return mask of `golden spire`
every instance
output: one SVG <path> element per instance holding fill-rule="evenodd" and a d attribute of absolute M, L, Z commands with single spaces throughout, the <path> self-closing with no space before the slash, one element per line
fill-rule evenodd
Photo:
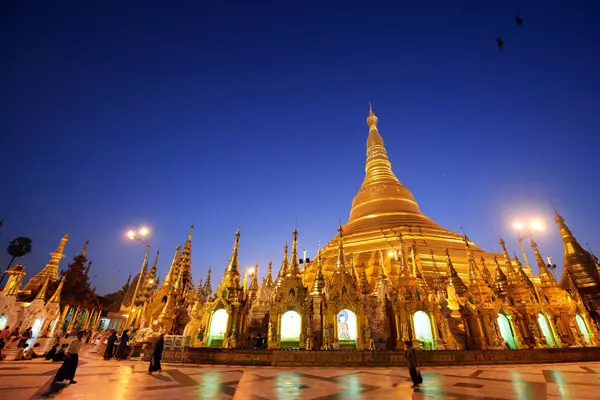
<path fill-rule="evenodd" d="M 539 251 L 537 243 L 531 238 L 530 245 L 533 250 L 535 256 L 539 271 L 540 282 L 542 287 L 547 287 L 556 286 L 557 282 L 554 276 L 548 269 Z"/>
<path fill-rule="evenodd" d="M 586 288 L 599 285 L 600 282 L 596 276 L 597 272 L 594 260 L 590 253 L 583 249 L 583 248 L 575 238 L 562 217 L 555 207 L 555 219 L 559 228 L 564 248 L 564 268 L 571 273 L 571 277 L 578 288 Z M 564 280 L 560 282 L 564 287 Z"/>
<path fill-rule="evenodd" d="M 235 240 L 232 253 L 230 260 L 229 266 L 227 268 L 226 275 L 239 277 L 240 275 L 238 261 L 238 254 L 240 231 L 238 228 L 235 235 Z"/>
<path fill-rule="evenodd" d="M 149 273 L 149 279 L 156 279 L 157 265 L 158 260 L 159 256 L 159 251 L 157 251 L 156 254 L 152 267 Z"/>
<path fill-rule="evenodd" d="M 9 296 L 16 296 L 19 294 L 24 274 L 17 274 L 19 275 L 11 276 L 11 278 L 14 278 L 13 284 L 9 285 L 8 282 L 4 289 L 6 289 L 6 295 Z M 16 264 L 19 265 L 21 264 Z M 10 283 L 10 278 L 9 281 Z"/>
<path fill-rule="evenodd" d="M 272 259 L 269 260 L 267 275 L 266 280 L 266 284 L 269 288 L 273 286 L 272 273 Z"/>
<path fill-rule="evenodd" d="M 87 248 L 89 244 L 89 240 L 86 240 L 86 241 L 81 251 L 80 256 L 85 256 L 87 252 Z"/>
<path fill-rule="evenodd" d="M 284 278 L 287 274 L 288 270 L 288 245 L 286 242 L 284 245 L 284 253 L 282 262 L 275 284 L 278 288 L 280 286 Z"/>
<path fill-rule="evenodd" d="M 358 274 L 356 269 L 355 260 L 353 254 L 350 254 L 351 273 L 356 282 L 358 282 L 359 279 Z"/>
<path fill-rule="evenodd" d="M 422 214 L 412 194 L 406 187 L 402 185 L 393 172 L 391 164 L 388 158 L 384 142 L 377 128 L 378 119 L 370 106 L 367 122 L 369 129 L 366 152 L 365 178 L 360 189 L 354 198 L 346 230 L 347 235 L 353 233 L 358 222 L 362 221 L 361 225 L 369 224 L 380 228 L 381 222 L 380 217 L 384 217 L 394 227 L 401 225 L 407 214 L 413 219 L 421 220 L 425 226 L 436 227 L 438 226 Z"/>
<path fill-rule="evenodd" d="M 493 260 L 496 266 L 495 275 L 495 280 L 494 278 L 495 283 L 494 287 L 497 294 L 502 297 L 505 297 L 507 293 L 508 279 L 502 270 L 498 262 L 496 255 L 494 255 Z"/>
<path fill-rule="evenodd" d="M 514 269 L 509 256 L 506 248 L 505 243 L 501 237 L 500 239 L 500 245 L 503 253 L 504 261 L 508 274 L 508 278 L 509 284 L 513 285 L 517 285 L 522 283 L 520 273 Z"/>
<path fill-rule="evenodd" d="M 256 263 L 254 267 L 254 270 L 251 276 L 251 281 L 250 286 L 248 290 L 248 294 L 251 301 L 255 299 L 257 294 L 258 288 L 258 279 L 257 281 L 258 273 L 258 263 Z"/>
<path fill-rule="evenodd" d="M 323 275 L 322 268 L 322 264 L 321 249 L 319 248 L 317 256 L 317 268 L 315 276 L 310 293 L 311 297 L 319 297 L 323 295 L 323 290 L 325 286 L 325 279 Z"/>
<path fill-rule="evenodd" d="M 297 246 L 298 232 L 295 228 L 293 232 L 292 249 L 290 267 L 287 276 L 295 276 L 300 275 L 300 268 L 297 253 Z"/>
<path fill-rule="evenodd" d="M 466 286 L 458 274 L 453 265 L 448 249 L 446 247 L 445 251 L 446 255 L 447 262 L 446 260 L 448 271 L 448 277 L 449 283 L 453 285 L 458 295 L 461 296 L 468 290 Z"/>
<path fill-rule="evenodd" d="M 25 290 L 28 290 L 27 286 L 31 286 L 30 284 L 37 285 L 42 285 L 44 281 L 48 278 L 53 282 L 59 280 L 58 270 L 60 261 L 64 256 L 64 249 L 69 239 L 68 231 L 61 239 L 59 244 L 56 250 L 51 254 L 51 258 L 47 265 L 38 273 L 33 277 L 31 278 L 30 282 L 26 285 Z"/>
<path fill-rule="evenodd" d="M 59 304 L 60 302 L 60 298 L 63 286 L 66 279 L 66 275 L 64 275 L 59 284 L 56 290 L 49 300 L 48 302 L 50 303 Z"/>
<path fill-rule="evenodd" d="M 370 293 L 371 291 L 370 285 L 368 279 L 366 272 L 366 269 L 363 263 L 363 267 L 361 270 L 361 283 L 360 287 L 361 289 L 361 293 L 362 293 L 366 295 Z"/>
<path fill-rule="evenodd" d="M 47 278 L 44 283 L 42 287 L 38 293 L 35 299 L 36 300 L 40 300 L 45 301 L 46 294 L 48 286 L 49 278 Z"/>
<path fill-rule="evenodd" d="M 525 272 L 521 263 L 515 251 L 514 254 L 515 262 L 517 266 L 517 271 L 520 277 L 521 282 L 529 289 L 535 294 L 535 290 L 533 282 L 532 282 Z"/>
<path fill-rule="evenodd" d="M 433 287 L 436 293 L 438 293 L 443 292 L 443 285 L 441 275 L 435 259 L 434 253 L 432 249 L 430 249 L 430 254 L 432 262 L 432 279 Z"/>
<path fill-rule="evenodd" d="M 207 275 L 207 277 L 204 283 L 203 292 L 204 292 L 206 296 L 210 296 L 212 294 L 211 279 L 211 268 L 209 268 Z"/>
<path fill-rule="evenodd" d="M 470 286 L 478 286 L 482 285 L 487 286 L 487 284 L 484 279 L 477 265 L 473 254 L 470 247 L 468 238 L 465 234 L 463 237 L 465 244 L 465 248 L 467 255 L 469 267 L 469 278 Z"/>
<path fill-rule="evenodd" d="M 494 278 L 493 278 L 491 273 L 487 267 L 486 264 L 485 259 L 482 255 L 480 259 L 480 260 L 482 268 L 481 269 L 482 274 L 488 286 L 493 287 L 494 282 Z"/>
<path fill-rule="evenodd" d="M 339 225 L 338 230 L 338 256 L 336 266 L 336 272 L 344 273 L 346 272 L 345 267 L 344 251 L 343 246 L 343 230 L 341 225 Z"/>
<path fill-rule="evenodd" d="M 163 286 L 168 286 L 173 282 L 171 281 L 177 278 L 177 272 L 179 261 L 181 254 L 181 246 L 177 245 L 175 253 L 169 270 L 163 281 Z"/>

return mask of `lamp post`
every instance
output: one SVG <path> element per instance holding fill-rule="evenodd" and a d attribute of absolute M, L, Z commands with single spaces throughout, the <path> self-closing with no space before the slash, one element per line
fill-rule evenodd
<path fill-rule="evenodd" d="M 525 227 L 523 223 L 518 221 L 513 223 L 513 226 L 517 232 L 517 237 L 519 246 L 526 265 L 529 270 L 531 270 L 531 268 L 526 255 L 523 244 L 523 240 L 530 238 L 535 234 L 540 232 L 544 230 L 544 226 L 541 220 L 535 219 L 529 222 L 529 228 L 523 233 L 522 233 Z"/>
<path fill-rule="evenodd" d="M 133 310 L 135 306 L 135 301 L 140 288 L 145 266 L 147 263 L 150 247 L 147 237 L 149 234 L 149 229 L 143 226 L 137 231 L 129 230 L 127 234 L 128 238 L 146 247 L 145 255 L 140 272 L 133 295 L 130 306 L 129 307 L 129 311 L 126 323 L 126 329 L 129 329 L 130 323 L 135 319 Z"/>

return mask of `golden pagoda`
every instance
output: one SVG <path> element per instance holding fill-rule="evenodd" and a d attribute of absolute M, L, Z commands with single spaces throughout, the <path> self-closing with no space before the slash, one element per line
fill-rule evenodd
<path fill-rule="evenodd" d="M 463 236 L 442 227 L 421 212 L 419 206 L 410 190 L 399 181 L 392 169 L 382 137 L 378 130 L 378 119 L 370 106 L 367 122 L 369 129 L 366 147 L 365 177 L 359 190 L 353 200 L 349 218 L 343 227 L 345 248 L 352 254 L 359 269 L 364 267 L 369 277 L 379 276 L 379 251 L 383 253 L 385 267 L 392 282 L 397 283 L 400 270 L 409 251 L 408 245 L 414 248 L 415 256 L 423 259 L 422 264 L 423 274 L 428 281 L 433 279 L 435 258 L 442 260 L 447 258 L 447 253 L 452 256 L 453 266 L 464 281 L 468 280 L 469 262 L 465 253 Z M 330 276 L 335 271 L 337 255 L 337 244 L 334 238 L 322 249 L 323 271 L 326 276 Z M 494 255 L 481 250 L 473 242 L 468 243 L 475 258 L 492 259 Z M 316 270 L 316 266 L 314 262 L 308 266 L 306 274 L 307 283 L 313 282 Z"/>
<path fill-rule="evenodd" d="M 51 258 L 47 264 L 42 270 L 32 277 L 26 285 L 23 290 L 24 293 L 37 293 L 48 279 L 52 282 L 58 281 L 60 279 L 58 273 L 60 260 L 64 257 L 64 249 L 69 239 L 68 232 L 61 239 L 57 248 L 52 254 L 50 252 Z"/>

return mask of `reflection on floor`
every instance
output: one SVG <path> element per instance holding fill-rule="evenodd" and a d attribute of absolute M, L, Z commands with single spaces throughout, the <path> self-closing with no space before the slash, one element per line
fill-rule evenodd
<path fill-rule="evenodd" d="M 52 396 L 58 399 L 80 399 L 84 400 L 169 399 L 281 399 L 288 400 L 311 399 L 508 399 L 596 399 L 600 398 L 600 363 L 560 364 L 549 364 L 514 366 L 451 367 L 426 368 L 422 370 L 425 382 L 420 389 L 413 390 L 405 368 L 367 368 L 355 369 L 333 368 L 295 368 L 204 366 L 173 364 L 163 364 L 164 374 L 148 376 L 146 362 L 130 362 L 104 361 L 96 357 L 83 355 L 76 377 L 78 384 L 60 386 Z M 34 360 L 23 362 L 0 362 L 0 399 L 17 400 L 42 398 L 60 364 Z"/>

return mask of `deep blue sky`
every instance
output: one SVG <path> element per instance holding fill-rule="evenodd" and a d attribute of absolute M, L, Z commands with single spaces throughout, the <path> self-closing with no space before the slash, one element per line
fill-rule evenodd
<path fill-rule="evenodd" d="M 193 272 L 195 280 L 212 265 L 218 281 L 230 255 L 235 229 L 241 227 L 240 261 L 244 267 L 258 261 L 264 274 L 269 257 L 279 266 L 283 246 L 297 223 L 301 246 L 314 255 L 319 240 L 323 244 L 335 235 L 338 221 L 347 219 L 351 202 L 363 179 L 368 101 L 372 101 L 397 177 L 412 190 L 423 211 L 447 228 L 459 231 L 462 224 L 477 245 L 498 251 L 497 232 L 504 234 L 510 249 L 517 247 L 510 221 L 528 215 L 545 217 L 549 230 L 537 238 L 543 252 L 562 265 L 562 246 L 553 222 L 549 198 L 555 202 L 580 241 L 600 252 L 599 167 L 598 161 L 600 101 L 599 6 L 596 1 L 446 1 L 378 2 L 374 1 L 316 2 L 217 2 L 103 2 L 90 6 L 78 1 L 36 2 L 8 1 L 0 5 L 0 159 L 3 166 L 0 213 L 10 212 L 0 234 L 1 244 L 19 235 L 31 236 L 34 250 L 24 261 L 31 273 L 43 267 L 65 231 L 71 231 L 64 267 L 89 237 L 95 283 L 101 293 L 119 288 L 129 273 L 139 271 L 144 249 L 122 239 L 124 230 L 144 222 L 153 228 L 152 245 L 161 249 L 160 273 L 165 274 L 177 243 L 184 242 L 191 222 L 196 224 L 193 248 Z M 516 11 L 526 20 L 521 28 L 513 21 Z M 496 48 L 497 35 L 506 41 L 503 53 Z M 0 264 L 9 260 L 2 249 Z"/>

